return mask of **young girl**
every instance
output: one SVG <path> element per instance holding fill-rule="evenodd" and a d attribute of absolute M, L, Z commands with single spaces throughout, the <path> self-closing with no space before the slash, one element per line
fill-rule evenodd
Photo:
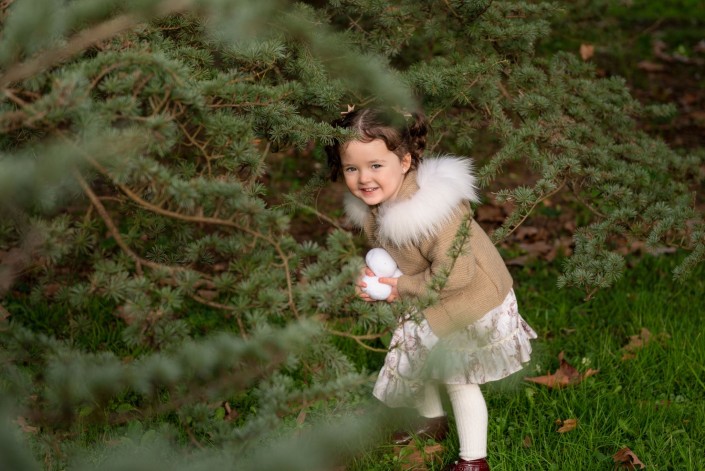
<path fill-rule="evenodd" d="M 350 192 L 345 198 L 345 211 L 351 222 L 364 230 L 371 246 L 385 248 L 397 263 L 403 275 L 398 278 L 381 278 L 381 282 L 392 285 L 392 293 L 385 301 L 415 299 L 425 294 L 434 275 L 447 271 L 447 277 L 434 304 L 419 313 L 411 313 L 401 320 L 393 335 L 388 353 L 374 388 L 374 396 L 391 407 L 412 406 L 417 408 L 421 418 L 412 431 L 395 433 L 394 440 L 397 444 L 409 443 L 415 436 L 444 439 L 448 427 L 438 389 L 439 384 L 445 385 L 453 408 L 460 444 L 459 459 L 445 469 L 453 471 L 489 471 L 486 458 L 488 417 L 485 401 L 478 385 L 503 378 L 517 371 L 529 360 L 531 349 L 529 340 L 537 336 L 519 314 L 511 277 L 495 247 L 482 229 L 472 218 L 471 202 L 477 202 L 470 160 L 449 156 L 421 159 L 429 126 L 422 113 L 402 114 L 391 110 L 361 109 L 345 113 L 332 125 L 353 131 L 353 139 L 326 146 L 331 180 L 342 176 Z M 469 225 L 469 235 L 459 256 L 454 261 L 449 252 L 462 224 Z M 366 285 L 358 280 L 357 287 L 360 298 L 370 302 L 374 301 L 360 289 Z"/>

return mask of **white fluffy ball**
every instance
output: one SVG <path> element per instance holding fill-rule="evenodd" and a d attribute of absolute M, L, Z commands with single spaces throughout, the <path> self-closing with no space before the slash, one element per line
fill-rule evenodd
<path fill-rule="evenodd" d="M 379 277 L 394 277 L 395 271 L 397 268 L 397 264 L 388 252 L 381 248 L 372 248 L 367 254 L 365 260 L 368 267 Z"/>
<path fill-rule="evenodd" d="M 375 276 L 365 276 L 361 279 L 366 283 L 366 287 L 362 289 L 373 299 L 378 300 L 386 300 L 390 295 L 392 291 L 392 286 L 385 284 L 379 282 L 379 277 Z"/>

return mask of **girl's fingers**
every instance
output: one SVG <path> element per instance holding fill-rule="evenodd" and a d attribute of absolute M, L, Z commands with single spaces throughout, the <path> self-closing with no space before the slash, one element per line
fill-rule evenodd
<path fill-rule="evenodd" d="M 380 283 L 387 284 L 391 286 L 396 287 L 398 282 L 398 279 L 396 278 L 390 278 L 382 277 L 378 279 Z"/>
<path fill-rule="evenodd" d="M 392 290 L 390 296 L 384 301 L 388 302 L 392 302 L 399 298 L 399 294 L 397 288 L 398 278 L 379 278 L 379 282 L 392 286 Z"/>

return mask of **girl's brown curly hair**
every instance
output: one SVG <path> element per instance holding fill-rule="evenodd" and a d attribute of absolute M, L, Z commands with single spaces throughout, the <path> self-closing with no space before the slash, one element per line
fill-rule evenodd
<path fill-rule="evenodd" d="M 343 151 L 347 143 L 354 139 L 364 142 L 370 142 L 376 139 L 380 139 L 384 141 L 388 149 L 402 159 L 407 152 L 411 155 L 411 169 L 416 168 L 422 159 L 422 155 L 426 145 L 426 140 L 429 129 L 428 120 L 422 112 L 414 112 L 406 114 L 390 109 L 364 108 L 346 113 L 340 118 L 331 123 L 332 127 L 350 129 L 355 133 L 356 137 L 347 140 L 335 139 L 333 143 L 325 147 L 329 171 L 329 179 L 334 182 L 342 173 L 341 151 Z"/>

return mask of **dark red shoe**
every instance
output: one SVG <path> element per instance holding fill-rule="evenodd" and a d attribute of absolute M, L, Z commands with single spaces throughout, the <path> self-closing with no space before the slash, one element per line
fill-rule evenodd
<path fill-rule="evenodd" d="M 489 471 L 489 466 L 486 458 L 482 458 L 468 461 L 461 459 L 452 463 L 445 467 L 443 471 Z"/>
<path fill-rule="evenodd" d="M 447 415 L 435 418 L 428 418 L 420 417 L 418 421 L 407 430 L 394 432 L 392 438 L 392 442 L 396 445 L 402 446 L 410 443 L 415 438 L 426 439 L 430 438 L 438 442 L 442 441 L 446 436 L 449 429 Z"/>

